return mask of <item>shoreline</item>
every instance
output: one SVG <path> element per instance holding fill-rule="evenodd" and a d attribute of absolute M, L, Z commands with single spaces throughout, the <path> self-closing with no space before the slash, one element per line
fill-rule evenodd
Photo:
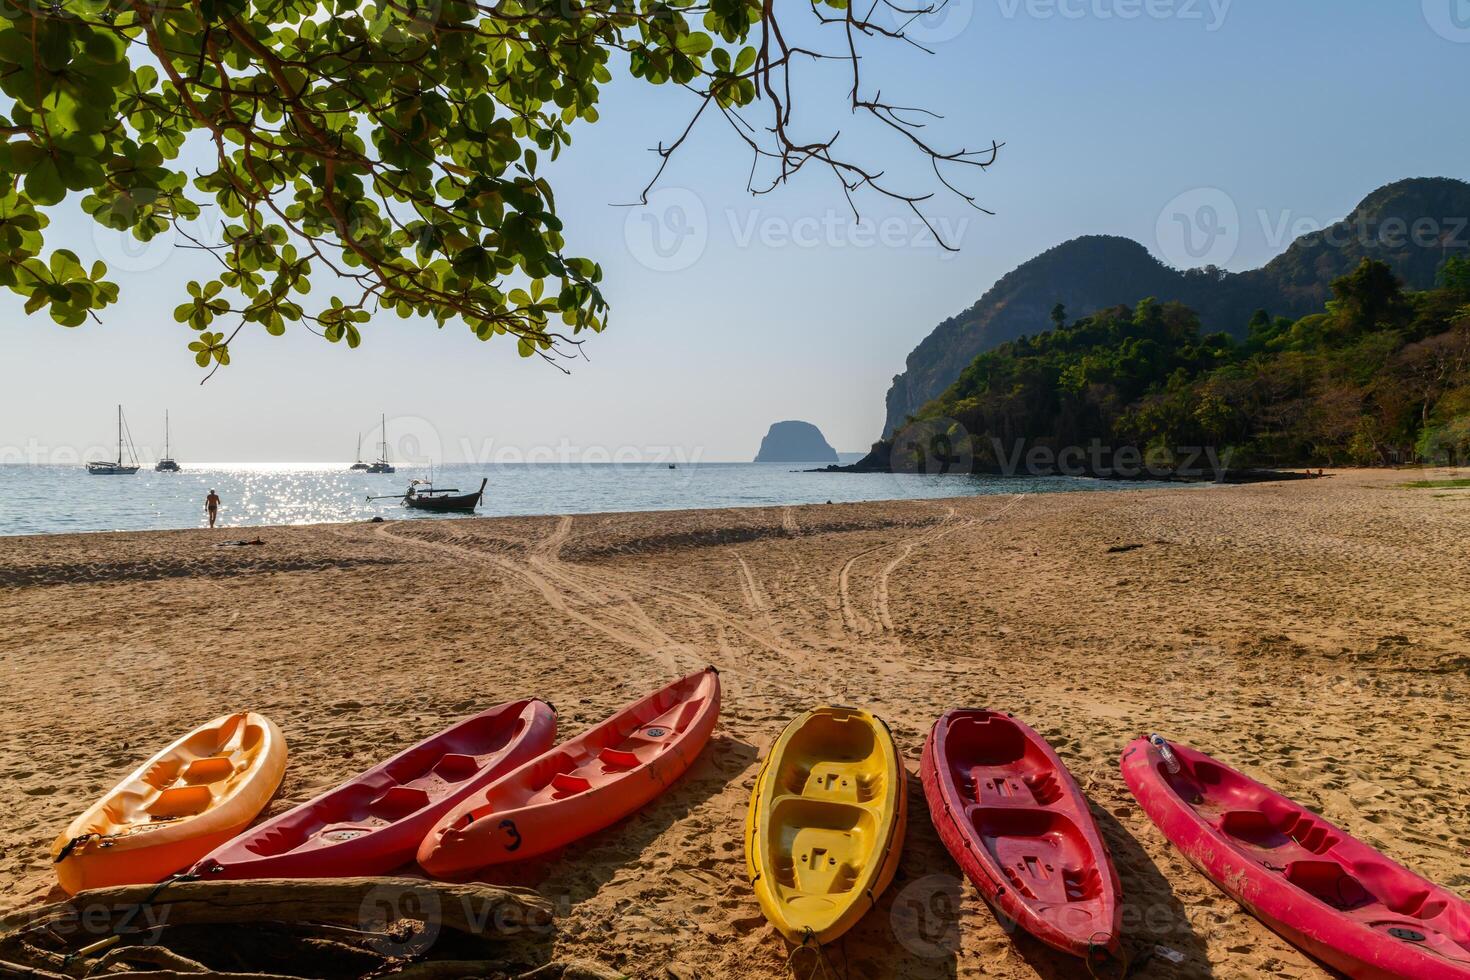
<path fill-rule="evenodd" d="M 884 497 L 858 500 L 773 504 L 712 505 L 704 507 L 677 507 L 599 511 L 552 511 L 524 514 L 492 514 L 454 515 L 432 514 L 411 515 L 404 509 L 395 510 L 392 516 L 377 515 L 380 519 L 354 517 L 341 520 L 278 524 L 229 524 L 227 512 L 213 531 L 206 526 L 105 529 L 73 531 L 47 531 L 10 534 L 0 528 L 0 541 L 22 538 L 46 539 L 82 535 L 122 535 L 206 531 L 211 533 L 234 530 L 248 535 L 256 531 L 327 527 L 406 521 L 518 520 L 567 516 L 584 517 L 606 517 L 763 510 L 778 507 L 854 506 L 872 504 L 900 504 L 908 502 L 944 502 L 1014 496 L 1008 489 L 994 492 L 955 496 L 913 497 Z M 1171 482 L 1178 486 L 1219 485 L 1210 481 L 1172 481 L 1049 474 L 1006 475 L 1002 474 L 971 474 L 975 476 L 1019 481 L 1059 479 L 1119 483 L 1128 486 L 1079 489 L 1045 488 L 1024 492 L 1028 495 L 1067 495 L 1075 493 L 1131 492 L 1147 484 Z M 785 470 L 793 474 L 818 474 L 834 472 L 858 472 L 868 475 L 907 475 L 842 469 Z M 1282 477 L 1282 483 L 1292 478 Z"/>
<path fill-rule="evenodd" d="M 566 738 L 675 675 L 712 663 L 721 668 L 726 702 L 714 738 L 689 773 L 641 813 L 497 881 L 536 888 L 561 910 L 547 953 L 555 962 L 592 961 L 635 974 L 761 978 L 779 973 L 788 951 L 761 917 L 743 870 L 743 814 L 760 759 L 789 717 L 819 702 L 865 705 L 888 720 L 910 772 L 910 821 L 898 878 L 841 946 L 855 973 L 940 980 L 969 962 L 1004 980 L 1071 976 L 1072 962 L 1002 928 L 940 846 L 916 783 L 923 737 L 942 710 L 965 703 L 1011 710 L 1050 740 L 1090 798 L 1122 880 L 1128 941 L 1182 953 L 1179 965 L 1155 957 L 1149 976 L 1247 978 L 1268 970 L 1314 980 L 1327 974 L 1214 890 L 1144 818 L 1117 772 L 1118 752 L 1147 730 L 1202 749 L 1291 796 L 1402 863 L 1465 896 L 1470 890 L 1462 853 L 1470 846 L 1470 760 L 1459 749 L 1470 737 L 1470 492 L 1403 488 L 1403 471 L 1347 470 L 1324 480 L 1225 486 L 1203 495 L 1152 485 L 1117 491 L 605 514 L 0 537 L 0 586 L 12 623 L 0 643 L 10 696 L 0 708 L 0 910 L 41 903 L 54 886 L 46 849 L 58 829 L 136 763 L 186 728 L 239 706 L 271 716 L 290 742 L 287 777 L 269 815 L 303 801 L 476 709 L 533 694 L 559 704 Z M 915 923 L 912 910 L 954 906 L 956 923 Z M 258 537 L 263 547 L 213 548 L 220 540 Z"/>

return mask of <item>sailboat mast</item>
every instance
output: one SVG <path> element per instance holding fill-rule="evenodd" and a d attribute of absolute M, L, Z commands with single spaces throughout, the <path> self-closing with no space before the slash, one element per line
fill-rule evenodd
<path fill-rule="evenodd" d="M 166 410 L 165 417 L 165 458 L 169 458 L 169 441 L 170 437 L 169 428 L 169 415 L 168 410 Z"/>
<path fill-rule="evenodd" d="M 387 462 L 386 449 L 386 417 L 383 413 L 380 417 L 380 435 L 381 439 L 380 452 L 380 457 L 383 461 Z"/>
<path fill-rule="evenodd" d="M 117 407 L 118 421 L 118 447 L 117 466 L 122 467 L 123 424 L 121 405 L 119 403 Z"/>

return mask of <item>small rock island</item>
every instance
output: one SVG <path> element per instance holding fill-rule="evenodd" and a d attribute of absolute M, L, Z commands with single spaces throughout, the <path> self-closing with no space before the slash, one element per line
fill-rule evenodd
<path fill-rule="evenodd" d="M 813 424 L 803 421 L 788 420 L 772 424 L 762 443 L 755 459 L 756 463 L 838 463 L 838 454 L 828 443 L 819 429 Z"/>

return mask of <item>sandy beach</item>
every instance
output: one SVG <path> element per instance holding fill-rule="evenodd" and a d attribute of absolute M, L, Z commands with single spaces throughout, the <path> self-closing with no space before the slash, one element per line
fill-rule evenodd
<path fill-rule="evenodd" d="M 556 703 L 567 736 L 677 675 L 713 663 L 723 671 L 724 709 L 715 737 L 691 773 L 646 811 L 503 880 L 536 888 L 562 909 L 550 954 L 651 977 L 771 977 L 785 974 L 787 949 L 761 916 L 744 873 L 741 823 L 760 757 L 790 717 L 822 701 L 867 706 L 888 719 L 910 766 L 911 819 L 899 877 L 863 923 L 828 953 L 838 977 L 1079 977 L 1081 965 L 1002 928 L 944 851 L 928 819 L 916 771 L 924 735 L 941 711 L 966 704 L 1011 710 L 1050 739 L 1089 795 L 1123 882 L 1127 944 L 1136 951 L 1161 947 L 1141 977 L 1324 977 L 1328 974 L 1239 909 L 1177 855 L 1132 800 L 1116 768 L 1124 743 L 1150 730 L 1195 746 L 1278 788 L 1428 877 L 1470 896 L 1470 711 L 1470 490 L 1405 489 L 1404 481 L 1466 472 L 1333 471 L 1320 481 L 764 509 L 0 538 L 0 592 L 6 613 L 0 660 L 0 909 L 57 898 L 46 848 L 66 822 L 129 769 L 189 726 L 245 706 L 271 716 L 289 739 L 290 769 L 270 814 L 289 808 L 463 715 L 496 702 L 535 694 Z"/>

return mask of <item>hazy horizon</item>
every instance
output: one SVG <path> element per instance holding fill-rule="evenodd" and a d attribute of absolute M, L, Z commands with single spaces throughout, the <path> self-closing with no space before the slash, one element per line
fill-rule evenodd
<path fill-rule="evenodd" d="M 749 462 L 772 421 L 812 421 L 840 452 L 862 452 L 881 433 L 884 393 L 910 350 L 940 322 L 972 305 L 995 280 L 1039 252 L 1084 233 L 1132 237 L 1169 264 L 1254 268 L 1284 251 L 1295 235 L 1343 217 L 1374 188 L 1409 176 L 1468 177 L 1459 92 L 1445 82 L 1470 54 L 1470 27 L 1454 19 L 1454 0 L 1392 5 L 1184 0 L 1143 4 L 1120 0 L 950 2 L 945 18 L 921 25 L 933 56 L 892 46 L 865 66 L 866 83 L 898 101 L 943 113 L 928 135 L 942 147 L 1006 144 L 994 168 L 963 181 L 993 218 L 938 198 L 930 213 L 962 250 L 945 253 L 912 221 L 877 199 L 860 199 L 867 223 L 855 226 L 833 181 L 813 171 L 765 198 L 744 192 L 749 160 L 723 124 L 702 125 L 667 170 L 648 208 L 614 207 L 635 199 L 657 164 L 647 148 L 678 133 L 692 109 L 685 94 L 622 77 L 606 90 L 599 123 L 575 127 L 573 148 L 548 169 L 571 252 L 600 260 L 612 309 L 610 329 L 591 339 L 569 375 L 517 356 L 513 342 L 477 342 L 465 328 L 376 316 L 355 352 L 293 327 L 279 339 L 248 329 L 232 349 L 234 363 L 205 385 L 185 348 L 193 332 L 171 318 L 187 280 L 204 276 L 206 258 L 161 242 L 147 248 L 96 226 L 75 207 L 53 213 L 47 244 L 108 261 L 123 296 L 97 323 L 70 330 L 23 313 L 21 297 L 0 293 L 0 357 L 10 370 L 0 401 L 0 462 L 66 462 L 113 452 L 115 403 L 121 402 L 144 458 L 162 453 L 164 410 L 172 411 L 174 456 L 182 462 L 349 461 L 360 431 L 370 458 L 380 411 L 400 457 L 410 442 L 446 463 L 485 458 L 481 449 L 603 455 L 666 450 L 709 462 Z M 1160 218 L 1177 200 L 1222 193 L 1239 218 L 1229 251 L 1195 259 L 1161 237 Z M 890 148 L 855 132 L 849 154 L 890 163 Z M 925 187 L 922 161 L 898 156 L 892 173 Z"/>

